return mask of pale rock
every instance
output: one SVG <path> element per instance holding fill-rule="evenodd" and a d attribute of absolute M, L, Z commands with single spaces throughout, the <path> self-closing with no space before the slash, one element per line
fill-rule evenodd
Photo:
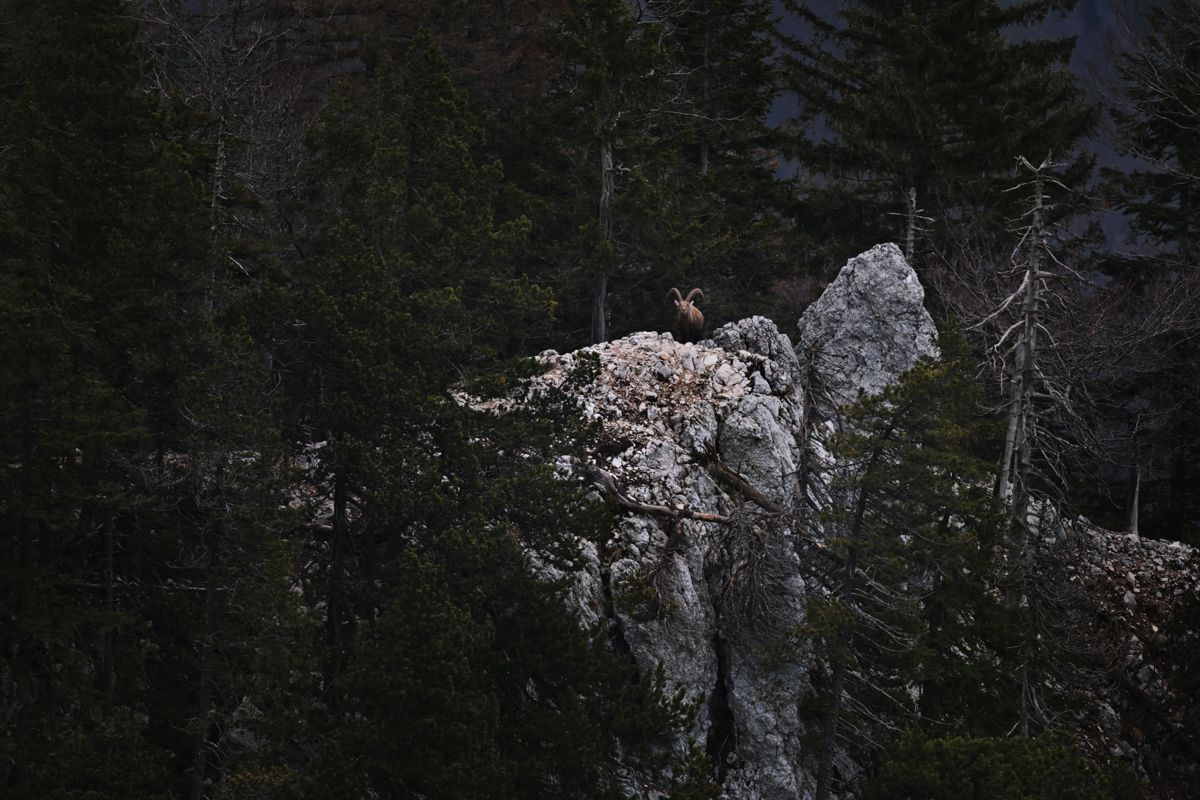
<path fill-rule="evenodd" d="M 920 357 L 937 357 L 936 328 L 924 305 L 924 289 L 895 244 L 881 244 L 850 260 L 820 297 L 806 309 L 799 322 L 796 349 L 803 373 L 816 375 L 837 406 L 853 401 L 859 392 L 876 394 L 913 366 Z"/>
<path fill-rule="evenodd" d="M 681 753 L 689 736 L 701 743 L 728 737 L 723 786 L 725 800 L 792 800 L 812 797 L 817 756 L 811 747 L 820 724 L 806 699 L 813 690 L 813 676 L 828 675 L 807 637 L 794 634 L 805 627 L 808 597 L 830 594 L 796 549 L 795 517 L 766 512 L 710 469 L 715 457 L 779 507 L 800 508 L 803 490 L 818 508 L 837 499 L 815 481 L 802 489 L 795 477 L 802 459 L 826 469 L 834 465 L 826 442 L 841 424 L 836 406 L 892 384 L 921 358 L 937 356 L 936 333 L 918 280 L 894 245 L 881 245 L 851 260 L 800 321 L 797 349 L 769 320 L 757 316 L 721 327 L 708 340 L 692 345 L 649 331 L 584 349 L 599 358 L 601 368 L 594 382 L 579 391 L 580 414 L 602 425 L 606 437 L 630 444 L 616 459 L 592 458 L 593 465 L 610 471 L 622 493 L 638 502 L 732 517 L 733 524 L 685 520 L 675 528 L 664 517 L 621 510 L 610 539 L 598 545 L 581 541 L 578 567 L 568 577 L 532 560 L 540 575 L 570 578 L 567 602 L 584 626 L 606 623 L 644 672 L 663 666 L 670 684 L 701 704 L 698 721 L 672 747 Z M 1126 627 L 1141 615 L 1123 613 L 1139 602 L 1136 586 L 1160 585 L 1178 592 L 1196 587 L 1194 554 L 1190 549 L 1088 529 L 1081 536 L 1080 582 L 1114 587 L 1104 607 Z M 1119 655 L 1155 700 L 1173 701 L 1170 677 L 1147 663 L 1151 656 L 1132 630 Z M 1106 738 L 1095 749 L 1114 748 L 1136 761 L 1142 757 L 1121 732 L 1125 704 L 1098 697 L 1109 704 L 1092 723 Z M 578 354 L 547 351 L 538 357 L 546 372 L 532 383 L 546 387 L 562 385 Z M 665 792 L 663 778 L 628 765 L 630 797 L 647 799 Z M 837 750 L 834 767 L 841 779 L 851 780 L 864 769 L 844 750 Z M 739 593 L 750 561 L 769 565 L 753 594 Z M 796 638 L 785 659 L 764 657 Z"/>

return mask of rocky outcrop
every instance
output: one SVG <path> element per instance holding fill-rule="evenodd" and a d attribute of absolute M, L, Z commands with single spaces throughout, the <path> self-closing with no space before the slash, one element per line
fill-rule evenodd
<path fill-rule="evenodd" d="M 571 465 L 595 491 L 615 500 L 621 512 L 611 537 L 598 547 L 585 543 L 569 599 L 583 623 L 607 622 L 613 641 L 648 672 L 663 664 L 669 682 L 701 705 L 691 737 L 706 745 L 727 797 L 736 800 L 790 800 L 811 797 L 817 758 L 811 744 L 818 722 L 802 709 L 825 670 L 804 632 L 809 596 L 829 593 L 814 563 L 825 557 L 813 507 L 835 501 L 804 473 L 815 463 L 824 471 L 831 466 L 823 443 L 838 424 L 838 405 L 886 387 L 924 356 L 937 355 L 936 334 L 915 275 L 893 245 L 881 245 L 850 261 L 800 321 L 797 347 L 767 319 L 756 317 L 725 326 L 699 344 L 678 343 L 670 334 L 642 333 L 568 354 L 544 353 L 535 386 L 560 386 L 584 359 L 599 362 L 595 378 L 580 390 L 580 412 L 603 430 L 584 464 Z M 1074 581 L 1112 587 L 1099 604 L 1137 638 L 1196 580 L 1191 549 L 1128 541 L 1093 530 L 1080 538 Z M 1098 716 L 1079 714 L 1078 726 L 1101 731 L 1099 740 L 1132 760 L 1138 753 L 1131 726 L 1146 713 L 1121 700 Z M 1130 669 L 1145 695 L 1164 708 L 1174 702 L 1169 677 L 1156 671 L 1146 645 L 1129 645 Z M 841 781 L 851 780 L 859 768 L 846 752 L 834 759 Z M 629 792 L 642 797 L 660 796 L 631 773 Z"/>
<path fill-rule="evenodd" d="M 1200 620 L 1193 618 L 1200 606 L 1200 560 L 1195 549 L 1181 543 L 1149 539 L 1101 530 L 1080 522 L 1076 544 L 1078 558 L 1062 566 L 1064 580 L 1082 586 L 1090 608 L 1103 627 L 1102 640 L 1109 661 L 1107 682 L 1088 685 L 1071 721 L 1085 747 L 1098 758 L 1115 758 L 1126 763 L 1155 788 L 1154 796 L 1164 798 L 1191 798 L 1200 783 L 1200 700 L 1196 693 L 1198 676 L 1194 670 L 1200 651 Z"/>
<path fill-rule="evenodd" d="M 916 275 L 894 244 L 881 244 L 850 260 L 827 289 L 805 312 L 799 321 L 796 350 L 805 372 L 813 374 L 827 393 L 827 412 L 854 400 L 860 390 L 868 394 L 877 393 L 914 365 L 919 358 L 938 355 L 935 326 L 924 306 L 924 291 Z"/>
<path fill-rule="evenodd" d="M 914 274 L 894 247 L 882 246 L 850 262 L 801 323 L 805 359 L 771 321 L 757 316 L 723 327 L 701 344 L 678 343 L 670 334 L 642 333 L 570 354 L 543 353 L 543 385 L 560 385 L 582 358 L 598 358 L 600 371 L 579 399 L 582 413 L 604 430 L 582 471 L 624 509 L 610 540 L 599 551 L 584 544 L 586 566 L 577 572 L 570 599 L 584 623 L 607 616 L 615 639 L 646 671 L 664 665 L 669 682 L 702 705 L 692 736 L 705 744 L 729 798 L 792 800 L 812 792 L 815 760 L 806 743 L 810 724 L 800 710 L 810 691 L 813 656 L 803 630 L 812 578 L 804 563 L 820 545 L 815 529 L 805 523 L 802 465 L 813 445 L 805 433 L 811 422 L 835 416 L 832 404 L 811 419 L 808 386 L 815 381 L 847 398 L 886 387 L 923 355 L 934 352 L 934 330 Z M 854 348 L 863 340 L 875 343 L 865 357 Z M 853 773 L 854 765 L 843 757 L 843 773 Z"/>
<path fill-rule="evenodd" d="M 598 357 L 601 370 L 581 400 L 584 414 L 601 423 L 604 429 L 587 466 L 600 489 L 615 496 L 626 509 L 597 560 L 597 569 L 579 573 L 572 596 L 582 620 L 596 619 L 598 609 L 608 615 L 614 636 L 648 672 L 663 664 L 670 684 L 702 704 L 693 735 L 719 762 L 733 797 L 796 798 L 808 784 L 797 700 L 808 692 L 807 662 L 802 658 L 781 659 L 774 670 L 762 667 L 761 647 L 788 638 L 788 628 L 804 622 L 805 585 L 787 525 L 778 522 L 794 499 L 793 473 L 799 450 L 793 433 L 801 415 L 793 371 L 759 353 L 677 342 L 668 334 L 642 333 L 573 354 L 543 354 L 548 384 L 564 380 L 584 353 Z M 772 573 L 768 590 L 773 614 L 753 614 L 740 594 L 757 571 Z M 778 559 L 770 568 L 754 560 L 760 558 Z M 755 320 L 759 332 L 770 330 Z"/>

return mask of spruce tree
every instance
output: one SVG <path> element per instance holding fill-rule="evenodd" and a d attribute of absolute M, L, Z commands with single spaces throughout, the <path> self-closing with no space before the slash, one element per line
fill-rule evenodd
<path fill-rule="evenodd" d="M 518 341 L 549 322 L 550 296 L 514 274 L 514 248 L 524 236 L 525 220 L 495 223 L 491 205 L 499 177 L 497 165 L 476 162 L 480 128 L 432 41 L 425 35 L 414 41 L 401 68 L 382 64 L 360 105 L 344 92 L 311 135 L 315 169 L 311 189 L 326 207 L 315 252 L 299 273 L 289 316 L 302 322 L 294 348 L 297 411 L 314 440 L 324 441 L 319 464 L 332 493 L 327 596 L 328 680 L 337 676 L 353 622 L 347 561 L 351 549 L 374 546 L 351 542 L 364 519 L 351 505 L 372 502 L 368 494 L 384 480 L 411 481 L 413 505 L 391 511 L 400 521 L 419 517 L 425 492 L 435 492 L 438 479 L 431 442 L 421 442 L 430 425 L 457 411 L 445 405 L 442 393 L 476 367 L 512 353 Z"/>
<path fill-rule="evenodd" d="M 917 797 L 930 800 L 982 800 L 999 797 L 1018 797 L 1024 800 L 1135 800 L 1146 795 L 1136 778 L 1120 767 L 1105 769 L 1088 762 L 1070 744 L 1050 739 L 977 738 L 968 736 L 929 738 L 910 732 L 899 738 L 889 747 L 878 772 L 868 783 L 863 794 L 867 800 L 898 800 Z"/>
<path fill-rule="evenodd" d="M 1090 158 L 1077 145 L 1096 128 L 1097 113 L 1066 66 L 1075 44 L 1073 38 L 1011 40 L 1013 35 L 1074 4 L 1044 0 L 1004 4 L 991 0 L 908 0 L 899 4 L 864 0 L 842 5 L 837 22 L 828 21 L 797 2 L 787 5 L 813 28 L 812 39 L 789 41 L 794 54 L 789 85 L 801 98 L 805 135 L 795 143 L 794 155 L 812 181 L 806 197 L 813 224 L 833 239 L 843 256 L 884 240 L 903 241 L 905 212 L 911 191 L 918 207 L 933 220 L 927 247 L 946 249 L 948 228 L 966 226 L 968 233 L 1003 231 L 1006 219 L 1016 216 L 1004 196 L 1017 155 L 1048 152 L 1067 164 L 1061 177 L 1068 186 L 1078 187 L 1090 171 Z"/>
<path fill-rule="evenodd" d="M 1147 9 L 1140 37 L 1116 60 L 1123 95 L 1110 111 L 1118 128 L 1118 145 L 1125 154 L 1137 159 L 1137 167 L 1127 171 L 1108 171 L 1111 189 L 1128 219 L 1132 234 L 1145 240 L 1156 252 L 1157 257 L 1188 264 L 1194 251 L 1197 221 L 1196 196 L 1200 177 L 1200 127 L 1195 118 L 1196 80 L 1200 65 L 1200 52 L 1194 35 L 1200 30 L 1200 14 L 1193 3 L 1172 0 Z M 1151 262 L 1139 261 L 1146 268 Z"/>
<path fill-rule="evenodd" d="M 325 606 L 324 737 L 310 788 L 312 795 L 470 797 L 611 796 L 616 737 L 638 748 L 679 716 L 653 684 L 639 685 L 632 665 L 591 640 L 565 608 L 559 587 L 536 579 L 532 562 L 562 566 L 576 555 L 577 537 L 595 537 L 605 510 L 585 507 L 576 488 L 555 477 L 554 458 L 578 451 L 582 442 L 569 426 L 567 397 L 499 416 L 474 409 L 463 392 L 505 393 L 520 377 L 511 360 L 525 338 L 550 324 L 551 295 L 522 277 L 519 253 L 529 224 L 520 217 L 498 223 L 495 211 L 500 169 L 479 155 L 481 127 L 430 36 L 420 34 L 397 67 L 381 63 L 360 102 L 341 96 L 313 134 L 314 189 L 325 201 L 319 246 L 299 274 L 289 313 L 298 334 L 291 351 L 304 381 L 294 386 L 293 403 L 319 462 L 311 478 L 323 491 L 330 513 L 317 526 L 313 550 L 323 561 L 310 586 L 310 599 Z"/>
<path fill-rule="evenodd" d="M 0 115 L 4 145 L 0 158 L 0 248 L 4 277 L 0 285 L 0 513 L 7 552 L 3 581 L 4 649 L 7 715 L 0 742 L 6 752 L 0 785 L 17 796 L 43 796 L 59 780 L 52 762 L 76 730 L 93 730 L 98 739 L 145 755 L 147 768 L 96 780 L 98 790 L 121 796 L 163 789 L 162 776 L 148 766 L 163 761 L 119 707 L 126 680 L 137 685 L 138 655 L 131 642 L 127 604 L 120 587 L 128 539 L 123 521 L 141 494 L 128 480 L 126 456 L 145 442 L 145 421 L 169 404 L 164 389 L 171 379 L 149 366 L 163 339 L 152 339 L 169 327 L 157 313 L 178 285 L 176 215 L 186 203 L 187 176 L 181 182 L 157 139 L 154 106 L 136 89 L 141 77 L 136 41 L 121 3 L 49 2 L 33 10 L 25 36 L 6 67 L 15 88 Z M 98 775 L 105 765 L 80 756 L 78 770 Z"/>
<path fill-rule="evenodd" d="M 982 432 L 971 379 L 963 357 L 948 354 L 945 362 L 920 362 L 895 386 L 850 406 L 833 448 L 837 463 L 831 492 L 838 499 L 826 513 L 840 562 L 835 572 L 833 596 L 812 606 L 815 629 L 824 640 L 829 661 L 829 682 L 821 719 L 822 741 L 816 797 L 827 798 L 834 789 L 833 760 L 835 743 L 843 726 L 856 733 L 851 738 L 867 747 L 889 729 L 911 724 L 952 725 L 993 732 L 1013 716 L 1011 679 L 997 663 L 1010 626 L 996 595 L 991 559 L 998 544 L 998 518 L 989 495 L 988 467 L 970 452 Z M 944 349 L 953 351 L 952 336 L 942 335 Z"/>
<path fill-rule="evenodd" d="M 5 281 L 0 282 L 0 416 L 3 420 L 0 507 L 13 559 L 4 568 L 5 659 L 16 686 L 1 739 L 7 755 L 2 785 L 18 797 L 89 791 L 113 797 L 153 796 L 171 791 L 198 797 L 211 777 L 215 738 L 239 703 L 265 708 L 274 676 L 220 668 L 259 660 L 281 629 L 263 619 L 287 611 L 280 466 L 259 358 L 229 313 L 235 293 L 213 283 L 196 154 L 157 94 L 146 91 L 146 61 L 128 4 L 114 0 L 91 3 L 56 0 L 36 6 L 9 68 L 18 88 L 4 104 L 0 186 Z M 113 751 L 137 761 L 113 760 Z"/>
<path fill-rule="evenodd" d="M 621 0 L 575 0 L 566 7 L 554 52 L 565 68 L 543 104 L 529 108 L 493 130 L 516 202 L 530 214 L 532 224 L 529 269 L 555 288 L 560 299 L 560 348 L 647 328 L 670 328 L 672 307 L 665 298 L 671 287 L 705 289 L 714 325 L 754 307 L 761 311 L 773 281 L 789 273 L 785 186 L 775 181 L 777 136 L 764 123 L 777 83 L 769 41 L 773 23 L 769 3 L 647 3 L 637 15 Z"/>
<path fill-rule="evenodd" d="M 1200 13 L 1195 4 L 1173 0 L 1148 7 L 1135 30 L 1134 40 L 1116 61 L 1119 78 L 1118 95 L 1111 112 L 1117 127 L 1117 147 L 1130 161 L 1128 168 L 1106 170 L 1107 191 L 1128 222 L 1128 253 L 1108 255 L 1100 260 L 1100 268 L 1114 278 L 1111 306 L 1119 323 L 1109 326 L 1115 341 L 1139 339 L 1145 342 L 1117 375 L 1096 387 L 1123 441 L 1120 451 L 1109 457 L 1129 476 L 1126 486 L 1112 492 L 1121 499 L 1121 523 L 1132 532 L 1165 533 L 1172 538 L 1193 541 L 1200 537 L 1195 520 L 1195 457 L 1200 444 L 1200 423 L 1190 402 L 1200 368 L 1200 354 L 1193 343 L 1198 322 L 1192 312 L 1200 289 L 1194 273 L 1200 180 L 1200 127 L 1194 113 L 1200 64 L 1196 36 L 1200 31 Z"/>
<path fill-rule="evenodd" d="M 628 312 L 622 288 L 646 274 L 652 256 L 647 243 L 672 224 L 657 213 L 664 202 L 651 153 L 656 139 L 650 110 L 664 97 L 666 63 L 655 43 L 661 21 L 635 19 L 628 4 L 618 0 L 571 0 L 565 7 L 553 49 L 564 67 L 545 104 L 517 115 L 516 124 L 499 131 L 501 152 L 513 184 L 520 189 L 519 203 L 531 216 L 533 270 L 555 289 L 563 304 L 560 312 L 572 343 L 608 340 L 612 330 L 626 327 L 612 315 Z"/>
<path fill-rule="evenodd" d="M 774 51 L 776 20 L 771 2 L 737 0 L 702 4 L 648 3 L 649 10 L 664 19 L 663 56 L 670 66 L 667 93 L 656 125 L 664 145 L 658 157 L 670 156 L 659 179 L 667 184 L 673 204 L 658 211 L 659 219 L 683 218 L 683 247 L 663 253 L 653 273 L 661 285 L 687 284 L 705 289 L 709 319 L 717 323 L 763 311 L 776 281 L 795 276 L 791 256 L 798 234 L 789 223 L 792 202 L 788 183 L 777 178 L 785 136 L 766 122 L 780 85 L 780 63 Z"/>

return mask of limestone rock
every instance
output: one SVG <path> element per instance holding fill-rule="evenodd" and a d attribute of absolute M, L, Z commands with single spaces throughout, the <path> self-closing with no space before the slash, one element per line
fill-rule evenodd
<path fill-rule="evenodd" d="M 895 246 L 881 245 L 850 261 L 800 321 L 798 349 L 767 319 L 756 317 L 724 326 L 700 344 L 678 343 L 671 335 L 645 332 L 564 355 L 550 351 L 538 356 L 545 370 L 531 388 L 559 386 L 583 360 L 599 362 L 595 378 L 577 390 L 580 413 L 603 430 L 585 463 L 560 466 L 593 482 L 595 493 L 619 493 L 621 512 L 609 539 L 597 545 L 583 542 L 567 599 L 583 625 L 607 621 L 612 638 L 647 672 L 662 664 L 672 688 L 682 688 L 701 708 L 695 727 L 673 744 L 682 753 L 689 735 L 705 745 L 717 762 L 727 800 L 788 800 L 810 797 L 815 785 L 817 715 L 802 712 L 815 677 L 826 672 L 804 631 L 808 598 L 830 593 L 812 564 L 811 538 L 820 526 L 800 513 L 802 494 L 823 491 L 797 482 L 801 463 L 833 469 L 823 443 L 839 423 L 838 406 L 893 383 L 922 356 L 937 356 L 936 331 L 923 305 L 923 289 Z M 1196 558 L 1192 550 L 1088 529 L 1077 537 L 1080 555 L 1070 577 L 1098 593 L 1096 602 L 1126 635 L 1125 670 L 1144 702 L 1179 703 L 1184 678 L 1153 658 L 1151 633 L 1186 593 L 1198 591 Z M 1132 732 L 1147 713 L 1127 697 L 1096 697 L 1095 716 L 1079 715 L 1078 728 L 1095 731 L 1096 752 L 1114 749 L 1133 761 L 1144 757 Z M 629 797 L 663 797 L 665 778 L 644 775 L 630 764 Z M 834 756 L 840 779 L 851 780 L 863 768 L 842 750 Z M 550 578 L 565 575 L 534 564 Z M 816 503 L 838 502 L 826 492 Z M 680 512 L 708 515 L 703 521 Z"/>
<path fill-rule="evenodd" d="M 875 394 L 894 381 L 924 356 L 937 357 L 936 329 L 924 305 L 924 291 L 915 273 L 894 244 L 881 244 L 850 260 L 820 297 L 806 309 L 799 322 L 796 348 L 802 368 L 816 376 L 835 406 L 853 401 L 859 392 Z"/>
<path fill-rule="evenodd" d="M 758 318 L 719 330 L 712 341 L 696 344 L 676 342 L 670 334 L 642 333 L 568 354 L 546 353 L 540 357 L 547 370 L 538 381 L 551 386 L 561 383 L 581 358 L 597 357 L 600 371 L 579 399 L 582 413 L 604 427 L 587 468 L 602 470 L 626 498 L 639 504 L 720 516 L 726 522 L 674 521 L 661 515 L 623 512 L 609 540 L 575 574 L 569 601 L 583 623 L 595 621 L 597 607 L 603 608 L 615 636 L 646 672 L 663 665 L 670 684 L 702 704 L 696 728 L 688 733 L 725 759 L 730 797 L 790 800 L 811 786 L 811 771 L 802 746 L 806 732 L 796 702 L 808 692 L 809 653 L 800 645 L 790 657 L 764 668 L 761 652 L 786 638 L 805 620 L 807 588 L 787 524 L 732 483 L 718 465 L 734 473 L 774 508 L 792 506 L 797 491 L 794 476 L 800 446 L 795 436 L 802 413 L 796 360 L 787 339 L 766 319 Z M 742 579 L 752 561 L 770 583 L 771 614 L 749 607 Z"/>

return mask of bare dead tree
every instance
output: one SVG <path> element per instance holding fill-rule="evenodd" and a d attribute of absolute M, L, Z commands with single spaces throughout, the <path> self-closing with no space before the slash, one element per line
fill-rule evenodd
<path fill-rule="evenodd" d="M 204 143 L 211 159 L 207 189 L 210 232 L 225 262 L 213 266 L 249 276 L 256 270 L 255 256 L 264 240 L 281 248 L 298 247 L 297 224 L 289 210 L 304 159 L 301 138 L 309 116 L 304 97 L 312 87 L 306 64 L 315 39 L 314 18 L 265 0 L 234 0 L 197 9 L 171 0 L 156 0 L 145 5 L 144 18 L 154 54 L 152 79 L 156 90 L 183 103 L 196 119 L 195 138 Z"/>
<path fill-rule="evenodd" d="M 910 186 L 905 196 L 905 211 L 901 213 L 893 213 L 892 216 L 902 216 L 904 220 L 905 243 L 904 250 L 905 259 L 910 265 L 914 265 L 917 249 L 917 243 L 927 238 L 929 233 L 928 224 L 935 220 L 931 217 L 926 215 L 923 209 L 918 206 L 918 200 L 916 188 Z"/>

